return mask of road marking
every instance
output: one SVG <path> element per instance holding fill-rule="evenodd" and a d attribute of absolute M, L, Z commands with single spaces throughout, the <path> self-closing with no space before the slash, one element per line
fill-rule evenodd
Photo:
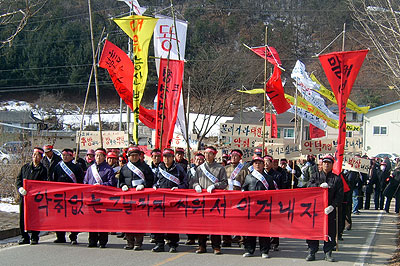
<path fill-rule="evenodd" d="M 375 238 L 376 234 L 376 232 L 381 221 L 381 220 L 383 212 L 382 210 L 379 214 L 377 219 L 376 220 L 372 230 L 367 239 L 366 242 L 361 249 L 359 256 L 357 260 L 354 264 L 354 266 L 363 266 L 365 263 L 366 256 L 367 256 L 371 247 L 372 243 Z"/>
<path fill-rule="evenodd" d="M 167 263 L 175 260 L 180 258 L 181 257 L 185 256 L 186 255 L 190 253 L 188 252 L 183 252 L 173 257 L 169 258 L 154 265 L 152 266 L 158 266 L 163 265 Z"/>

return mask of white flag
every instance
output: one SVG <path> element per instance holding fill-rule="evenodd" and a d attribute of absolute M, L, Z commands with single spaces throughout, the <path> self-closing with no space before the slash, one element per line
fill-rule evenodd
<path fill-rule="evenodd" d="M 176 31 L 174 25 L 174 20 L 169 17 L 161 15 L 154 16 L 158 19 L 157 23 L 154 29 L 154 53 L 156 58 L 168 58 L 168 53 L 170 50 L 170 59 L 177 60 L 185 60 L 186 33 L 187 35 L 187 22 L 180 20 L 176 20 Z M 157 75 L 159 72 L 159 59 L 156 59 Z"/>
<path fill-rule="evenodd" d="M 126 3 L 135 13 L 136 14 L 138 15 L 142 15 L 147 9 L 143 7 L 140 7 L 140 6 L 137 0 L 119 0 L 117 1 L 122 1 Z"/>
<path fill-rule="evenodd" d="M 325 130 L 327 126 L 327 122 L 324 120 L 320 118 L 301 108 L 297 107 L 297 115 L 304 119 L 315 126 L 323 130 Z M 291 105 L 291 108 L 287 110 L 295 115 L 295 106 Z"/>
<path fill-rule="evenodd" d="M 298 60 L 290 76 L 297 82 L 293 83 L 297 89 L 302 95 L 306 100 L 315 106 L 323 112 L 329 117 L 335 120 L 339 120 L 339 117 L 331 111 L 329 109 L 325 104 L 325 100 L 320 96 L 321 95 L 312 89 L 319 87 L 309 76 L 305 69 L 305 65 L 300 61 Z"/>

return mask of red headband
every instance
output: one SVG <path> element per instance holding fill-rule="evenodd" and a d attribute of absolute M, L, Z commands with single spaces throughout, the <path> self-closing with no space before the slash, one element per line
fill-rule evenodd
<path fill-rule="evenodd" d="M 166 149 L 163 151 L 163 155 L 174 155 L 174 151 L 169 149 Z"/>
<path fill-rule="evenodd" d="M 150 154 L 152 155 L 161 155 L 161 152 L 155 151 Z"/>
<path fill-rule="evenodd" d="M 236 151 L 232 151 L 231 154 L 232 155 L 237 155 L 241 157 L 243 156 L 238 152 Z"/>
<path fill-rule="evenodd" d="M 67 151 L 63 151 L 62 154 L 66 153 L 67 154 L 73 156 L 73 152 Z"/>
<path fill-rule="evenodd" d="M 34 148 L 33 153 L 37 152 L 41 154 L 45 153 L 44 152 L 44 151 L 39 149 L 35 149 Z"/>
<path fill-rule="evenodd" d="M 96 150 L 95 153 L 100 153 L 106 156 L 106 152 L 105 152 L 101 150 Z"/>
<path fill-rule="evenodd" d="M 194 156 L 199 157 L 204 157 L 202 158 L 206 157 L 201 153 L 199 153 Z"/>
<path fill-rule="evenodd" d="M 211 148 L 208 148 L 204 151 L 206 152 L 210 152 L 214 154 L 214 155 L 217 154 L 217 151 Z"/>

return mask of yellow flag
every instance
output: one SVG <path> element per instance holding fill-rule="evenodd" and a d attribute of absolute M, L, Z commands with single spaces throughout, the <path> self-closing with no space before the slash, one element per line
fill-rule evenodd
<path fill-rule="evenodd" d="M 254 89 L 250 90 L 236 90 L 239 92 L 250 94 L 260 94 L 265 93 L 265 90 L 263 89 Z"/>
<path fill-rule="evenodd" d="M 328 126 L 332 127 L 333 128 L 337 128 L 339 127 L 339 123 L 338 121 L 328 117 L 326 114 L 316 107 L 303 98 L 299 96 L 297 98 L 297 107 L 303 109 L 320 118 L 326 121 Z M 350 125 L 352 124 L 346 124 L 346 130 L 351 131 L 358 131 L 360 130 L 360 126 Z M 285 97 L 291 105 L 295 106 L 295 98 L 285 93 Z"/>
<path fill-rule="evenodd" d="M 138 132 L 139 112 L 139 108 L 147 80 L 148 70 L 148 49 L 154 29 L 158 19 L 144 16 L 135 15 L 113 19 L 116 24 L 133 40 L 134 65 L 133 92 L 133 105 L 134 123 L 133 138 L 136 144 L 138 144 Z"/>
<path fill-rule="evenodd" d="M 332 102 L 337 104 L 337 102 L 334 93 L 328 89 L 318 81 L 314 74 L 313 75 L 312 72 L 310 76 L 313 81 L 320 85 L 320 90 L 314 90 L 327 98 Z M 360 107 L 352 101 L 349 99 L 346 107 L 356 112 L 361 114 L 365 114 L 369 111 L 370 107 L 368 106 L 364 107 Z"/>

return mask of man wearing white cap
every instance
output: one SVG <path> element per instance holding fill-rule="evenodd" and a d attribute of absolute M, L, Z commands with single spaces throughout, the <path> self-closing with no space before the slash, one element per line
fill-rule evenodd
<path fill-rule="evenodd" d="M 205 156 L 206 162 L 200 165 L 196 170 L 193 187 L 197 193 L 202 193 L 202 189 L 207 189 L 207 192 L 211 194 L 214 189 L 225 189 L 227 185 L 227 177 L 225 168 L 214 160 L 218 150 L 211 146 L 206 148 L 205 152 Z M 211 235 L 211 243 L 214 250 L 214 254 L 217 255 L 223 254 L 221 252 L 221 235 Z M 199 246 L 195 253 L 205 253 L 206 249 L 207 235 L 199 235 Z"/>
<path fill-rule="evenodd" d="M 323 249 L 325 254 L 325 261 L 332 262 L 336 261 L 332 258 L 332 252 L 336 244 L 335 238 L 336 236 L 336 215 L 335 208 L 341 205 L 343 200 L 344 192 L 343 187 L 343 183 L 341 178 L 332 172 L 334 161 L 335 163 L 333 156 L 329 155 L 322 158 L 323 163 L 322 167 L 322 171 L 317 172 L 312 175 L 308 183 L 308 187 L 320 187 L 328 189 L 328 207 L 326 207 L 324 211 L 327 216 L 328 214 L 328 241 L 325 241 Z M 306 258 L 307 261 L 315 261 L 315 254 L 319 248 L 319 240 L 306 240 L 308 247 L 309 254 Z"/>
<path fill-rule="evenodd" d="M 32 162 L 23 165 L 17 177 L 16 182 L 16 187 L 21 196 L 19 204 L 20 216 L 20 229 L 22 237 L 18 244 L 27 244 L 31 243 L 33 245 L 38 244 L 39 238 L 39 231 L 32 231 L 31 239 L 27 231 L 25 231 L 24 220 L 24 197 L 27 193 L 23 186 L 23 179 L 32 180 L 38 180 L 42 181 L 47 180 L 47 171 L 41 162 L 44 152 L 42 148 L 36 147 L 33 150 L 32 158 Z"/>
<path fill-rule="evenodd" d="M 60 156 L 59 156 L 53 152 L 53 146 L 48 144 L 43 146 L 43 148 L 45 155 L 42 160 L 42 163 L 47 170 L 47 175 L 48 175 L 47 179 L 50 180 L 52 177 L 54 170 L 55 166 L 62 160 Z"/>

